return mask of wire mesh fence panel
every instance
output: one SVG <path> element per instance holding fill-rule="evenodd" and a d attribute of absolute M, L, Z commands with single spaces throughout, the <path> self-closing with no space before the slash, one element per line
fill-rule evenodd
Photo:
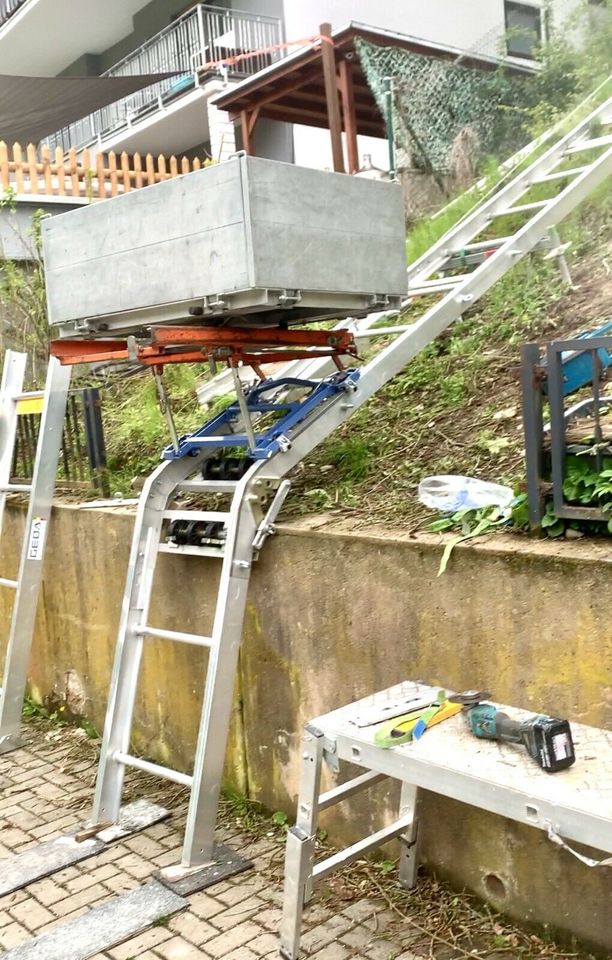
<path fill-rule="evenodd" d="M 514 75 L 501 64 L 495 69 L 482 69 L 467 64 L 465 60 L 444 60 L 395 47 L 382 47 L 358 38 L 357 47 L 363 70 L 381 112 L 385 113 L 385 78 L 392 78 L 394 135 L 397 148 L 407 156 L 412 166 L 444 173 L 453 172 L 454 156 L 462 137 L 467 147 L 478 155 L 513 153 L 528 142 L 527 111 L 531 102 L 530 77 Z"/>

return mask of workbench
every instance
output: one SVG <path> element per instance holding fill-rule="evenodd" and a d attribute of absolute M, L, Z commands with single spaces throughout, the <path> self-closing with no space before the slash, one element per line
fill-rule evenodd
<path fill-rule="evenodd" d="M 287 834 L 283 915 L 281 927 L 281 955 L 289 960 L 298 958 L 303 905 L 311 898 L 313 883 L 396 837 L 401 841 L 399 877 L 406 889 L 415 885 L 417 866 L 417 811 L 420 790 L 428 790 L 546 831 L 552 842 L 568 847 L 573 841 L 612 854 L 612 732 L 571 722 L 577 762 L 570 768 L 550 775 L 541 769 L 521 745 L 478 739 L 470 732 L 463 712 L 426 731 L 422 739 L 384 750 L 373 741 L 379 724 L 361 725 L 375 717 L 392 719 L 401 704 L 417 694 L 430 692 L 434 701 L 438 688 L 415 682 L 405 682 L 311 720 L 304 729 L 301 756 L 301 774 L 296 825 Z M 398 819 L 371 835 L 315 864 L 315 845 L 319 813 L 387 777 L 402 782 Z M 326 792 L 319 793 L 323 761 L 336 773 L 344 763 L 363 768 L 363 772 Z M 525 719 L 534 713 L 495 704 L 518 719 Z"/>

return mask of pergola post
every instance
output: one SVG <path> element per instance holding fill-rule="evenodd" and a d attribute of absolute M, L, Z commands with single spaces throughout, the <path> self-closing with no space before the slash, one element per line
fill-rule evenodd
<path fill-rule="evenodd" d="M 359 171 L 359 156 L 357 136 L 357 128 L 354 95 L 352 69 L 350 61 L 344 57 L 339 63 L 339 83 L 342 100 L 342 106 L 343 124 L 346 137 L 348 160 L 348 172 L 353 175 Z"/>
<path fill-rule="evenodd" d="M 258 118 L 260 107 L 256 106 L 253 110 L 242 110 L 240 114 L 241 119 L 242 139 L 243 148 L 248 156 L 254 156 L 253 141 L 253 132 Z"/>
<path fill-rule="evenodd" d="M 331 141 L 334 172 L 345 173 L 342 139 L 342 128 L 339 99 L 339 95 L 334 48 L 332 38 L 331 24 L 325 23 L 320 25 L 319 31 L 322 38 L 321 43 L 321 51 L 328 119 Z"/>

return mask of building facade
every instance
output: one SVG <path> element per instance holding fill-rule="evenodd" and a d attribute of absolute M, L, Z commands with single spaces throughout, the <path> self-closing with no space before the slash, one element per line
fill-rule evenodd
<path fill-rule="evenodd" d="M 191 3 L 181 0 L 78 0 L 0 0 L 0 61 L 3 73 L 16 75 L 73 76 L 121 75 L 175 71 L 176 75 L 78 121 L 48 137 L 51 147 L 89 149 L 91 154 L 108 150 L 159 154 L 207 154 L 215 160 L 224 159 L 241 145 L 228 115 L 214 106 L 214 96 L 296 48 L 285 44 L 317 35 L 320 23 L 329 21 L 335 29 L 352 20 L 482 55 L 505 56 L 522 63 L 533 58 L 533 45 L 561 27 L 580 0 L 433 0 L 246 0 Z M 265 156 L 320 167 L 330 166 L 329 138 L 324 131 L 266 120 L 258 126 L 258 152 Z M 364 139 L 359 148 L 376 159 L 384 154 L 382 144 Z M 233 56 L 258 49 L 257 56 L 231 61 Z M 201 70 L 203 66 L 225 59 L 228 65 Z"/>

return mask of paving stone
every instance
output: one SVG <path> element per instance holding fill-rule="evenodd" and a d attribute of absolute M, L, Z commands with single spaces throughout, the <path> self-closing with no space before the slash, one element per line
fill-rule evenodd
<path fill-rule="evenodd" d="M 156 954 L 164 960 L 201 960 L 202 954 L 198 948 L 179 937 L 174 937 L 155 949 Z"/>
<path fill-rule="evenodd" d="M 55 916 L 62 917 L 81 907 L 89 906 L 109 896 L 109 892 L 108 888 L 101 884 L 95 884 L 74 894 L 51 906 L 52 911 Z"/>
<path fill-rule="evenodd" d="M 312 954 L 312 960 L 347 960 L 352 954 L 352 950 L 339 943 L 332 943 L 322 949 Z"/>
<path fill-rule="evenodd" d="M 170 923 L 170 927 L 174 933 L 181 936 L 194 945 L 198 946 L 215 937 L 218 935 L 218 930 L 211 924 L 195 915 L 190 911 L 179 915 L 172 919 Z"/>
<path fill-rule="evenodd" d="M 221 903 L 205 891 L 201 891 L 191 896 L 190 901 L 190 910 L 203 919 L 208 919 L 212 918 L 221 912 L 226 909 L 226 905 Z"/>
<path fill-rule="evenodd" d="M 103 882 L 103 884 L 110 893 L 118 894 L 125 893 L 140 886 L 140 881 L 133 877 L 121 873 L 117 873 Z"/>
<path fill-rule="evenodd" d="M 387 940 L 383 940 L 372 938 L 371 942 L 365 950 L 364 955 L 368 960 L 394 960 L 401 951 L 401 947 Z"/>
<path fill-rule="evenodd" d="M 380 906 L 370 899 L 364 899 L 362 900 L 356 900 L 342 910 L 342 914 L 347 917 L 358 922 L 371 918 L 375 914 L 380 910 Z"/>
<path fill-rule="evenodd" d="M 130 958 L 140 958 L 145 951 L 152 950 L 172 938 L 172 934 L 169 929 L 163 926 L 155 926 L 134 937 L 122 944 L 108 951 L 108 956 L 114 960 L 130 960 Z"/>
<path fill-rule="evenodd" d="M 31 898 L 18 904 L 9 911 L 15 920 L 27 927 L 29 931 L 34 931 L 52 921 L 54 917 L 52 913 L 34 899 Z"/>
<path fill-rule="evenodd" d="M 274 907 L 259 912 L 257 916 L 257 923 L 269 931 L 277 931 L 281 921 L 282 912 L 280 908 Z"/>
<path fill-rule="evenodd" d="M 158 842 L 151 838 L 145 833 L 139 833 L 132 837 L 126 838 L 124 841 L 125 846 L 134 853 L 147 860 L 152 860 L 156 857 L 166 852 L 164 848 Z"/>
<path fill-rule="evenodd" d="M 224 960 L 257 960 L 257 955 L 248 947 L 244 946 L 233 951 L 224 958 Z"/>
<path fill-rule="evenodd" d="M 146 859 L 136 854 L 130 852 L 128 855 L 115 862 L 117 869 L 124 872 L 137 879 L 143 879 L 150 876 L 155 867 Z"/>
<path fill-rule="evenodd" d="M 231 951 L 248 943 L 261 934 L 261 929 L 255 924 L 250 921 L 235 926 L 232 930 L 226 931 L 206 943 L 206 952 L 217 960 L 217 958 L 226 958 Z"/>
<path fill-rule="evenodd" d="M 302 938 L 302 945 L 304 950 L 314 953 L 318 950 L 345 934 L 353 925 L 351 920 L 341 915 L 336 915 L 319 924 L 306 932 Z"/>
<path fill-rule="evenodd" d="M 279 942 L 278 935 L 270 932 L 266 932 L 257 937 L 249 943 L 249 948 L 259 957 L 264 957 L 269 953 L 279 949 Z"/>
<path fill-rule="evenodd" d="M 230 929 L 243 922 L 257 915 L 265 905 L 264 901 L 257 897 L 251 897 L 243 903 L 238 903 L 211 918 L 211 923 L 220 930 L 225 930 Z"/>
<path fill-rule="evenodd" d="M 31 841 L 32 837 L 31 835 L 16 827 L 7 827 L 2 830 L 0 835 L 4 844 L 8 847 L 14 850 L 17 845 Z"/>
<path fill-rule="evenodd" d="M 340 937 L 341 942 L 348 946 L 359 949 L 368 947 L 372 941 L 374 935 L 368 927 L 364 925 L 357 925 L 348 931 Z"/>
<path fill-rule="evenodd" d="M 31 939 L 31 934 L 26 928 L 13 920 L 8 926 L 3 927 L 0 931 L 0 946 L 7 950 L 24 942 Z"/>

